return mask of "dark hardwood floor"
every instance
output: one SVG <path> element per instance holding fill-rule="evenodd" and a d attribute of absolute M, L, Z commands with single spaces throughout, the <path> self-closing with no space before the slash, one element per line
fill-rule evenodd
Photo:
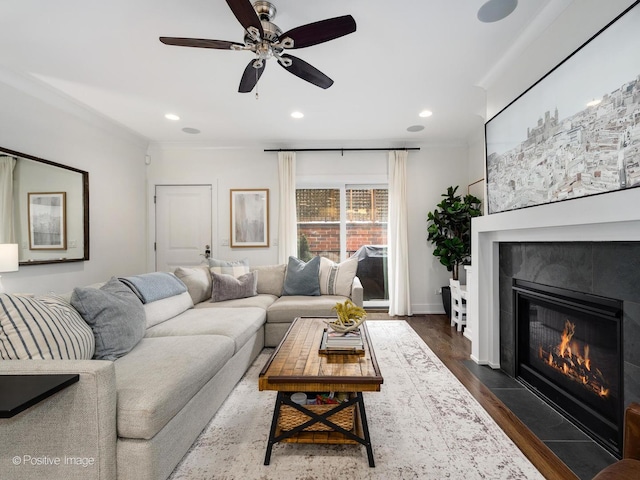
<path fill-rule="evenodd" d="M 411 317 L 389 317 L 387 312 L 373 310 L 368 312 L 367 318 L 373 320 L 379 320 L 392 318 L 406 320 L 424 341 L 469 391 L 546 479 L 570 480 L 578 478 L 553 452 L 520 421 L 479 379 L 470 372 L 462 362 L 469 359 L 471 348 L 470 342 L 450 324 L 448 317 L 444 315 L 415 315 Z"/>

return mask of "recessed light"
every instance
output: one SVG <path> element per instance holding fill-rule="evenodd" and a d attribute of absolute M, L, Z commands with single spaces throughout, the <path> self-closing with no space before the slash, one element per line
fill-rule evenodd
<path fill-rule="evenodd" d="M 489 0 L 481 6 L 477 14 L 477 18 L 484 23 L 492 23 L 504 19 L 514 11 L 518 4 L 518 0 Z"/>
<path fill-rule="evenodd" d="M 195 128 L 187 127 L 186 127 L 181 130 L 184 132 L 190 134 L 199 134 L 201 131 Z"/>
<path fill-rule="evenodd" d="M 424 110 L 419 113 L 420 118 L 421 117 L 424 118 L 429 117 L 433 115 L 433 112 L 429 110 Z"/>
<path fill-rule="evenodd" d="M 592 107 L 597 105 L 601 103 L 602 100 L 600 99 L 595 99 L 585 104 L 589 107 Z"/>
<path fill-rule="evenodd" d="M 180 117 L 177 115 L 170 113 L 164 115 L 166 119 L 175 121 L 180 120 Z"/>
<path fill-rule="evenodd" d="M 412 132 L 418 132 L 424 130 L 425 127 L 422 125 L 412 125 L 414 126 L 409 126 L 407 129 L 407 131 Z"/>
<path fill-rule="evenodd" d="M 298 119 L 300 119 L 304 117 L 304 115 L 303 113 L 298 111 L 295 111 L 291 113 L 291 117 Z"/>

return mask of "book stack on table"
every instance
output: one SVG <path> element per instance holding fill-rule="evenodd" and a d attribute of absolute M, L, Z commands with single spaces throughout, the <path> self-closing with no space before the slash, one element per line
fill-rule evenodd
<path fill-rule="evenodd" d="M 320 351 L 327 353 L 359 353 L 364 352 L 364 345 L 361 331 L 359 329 L 351 332 L 341 333 L 325 329 L 321 346 Z"/>

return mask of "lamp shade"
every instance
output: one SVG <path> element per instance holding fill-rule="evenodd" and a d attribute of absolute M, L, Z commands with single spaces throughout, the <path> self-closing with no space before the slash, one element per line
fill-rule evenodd
<path fill-rule="evenodd" d="M 9 272 L 18 271 L 19 265 L 19 259 L 18 244 L 0 244 L 0 272 Z"/>

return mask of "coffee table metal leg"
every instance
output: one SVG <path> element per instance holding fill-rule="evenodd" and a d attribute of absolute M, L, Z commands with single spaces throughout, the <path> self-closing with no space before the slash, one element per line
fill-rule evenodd
<path fill-rule="evenodd" d="M 362 392 L 356 392 L 358 400 L 358 406 L 361 417 L 363 433 L 365 443 L 364 444 L 366 448 L 369 465 L 371 467 L 375 467 L 373 453 L 366 415 Z"/>
<path fill-rule="evenodd" d="M 276 436 L 276 430 L 280 412 L 280 408 L 282 403 L 282 398 L 284 394 L 278 391 L 275 405 L 268 443 L 265 456 L 264 465 L 270 465 L 270 459 L 273 446 L 276 442 L 274 441 Z"/>

